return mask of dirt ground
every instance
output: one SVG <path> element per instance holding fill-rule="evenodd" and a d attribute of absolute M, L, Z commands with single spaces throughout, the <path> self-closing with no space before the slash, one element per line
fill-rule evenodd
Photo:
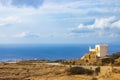
<path fill-rule="evenodd" d="M 69 67 L 57 65 L 48 65 L 43 63 L 29 62 L 20 62 L 18 63 L 0 63 L 0 80 L 93 80 L 93 77 L 97 77 L 98 79 L 96 80 L 120 80 L 119 75 L 120 77 L 120 74 L 118 73 L 111 73 L 111 75 L 107 76 L 103 76 L 102 74 L 102 76 L 86 75 L 68 75 L 66 71 L 66 69 Z"/>

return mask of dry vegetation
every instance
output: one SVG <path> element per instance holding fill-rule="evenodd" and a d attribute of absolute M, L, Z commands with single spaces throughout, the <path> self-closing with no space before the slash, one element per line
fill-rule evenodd
<path fill-rule="evenodd" d="M 79 74 L 75 75 L 69 75 L 67 72 L 67 70 L 70 68 L 67 66 L 61 66 L 49 65 L 42 63 L 41 64 L 38 60 L 38 62 L 23 61 L 15 64 L 9 63 L 0 63 L 0 80 L 120 80 L 117 76 L 120 76 L 119 70 L 118 72 L 114 70 L 116 72 L 112 73 L 106 77 L 105 75 L 100 76 L 96 76 L 94 77 L 100 78 L 98 79 L 94 78 L 93 79 L 94 75 L 88 75 L 86 74 L 82 75 L 84 74 L 77 75 Z"/>
<path fill-rule="evenodd" d="M 24 61 L 21 62 L 16 64 L 6 63 L 0 63 L 0 80 L 71 80 L 75 79 L 77 80 L 81 79 L 82 80 L 87 80 L 92 78 L 89 76 L 84 77 L 83 75 L 73 75 L 69 76 L 66 71 L 67 68 L 68 70 L 68 67 L 62 66 L 47 65 L 47 64 L 35 62 L 36 63 L 32 62 L 22 62 Z"/>

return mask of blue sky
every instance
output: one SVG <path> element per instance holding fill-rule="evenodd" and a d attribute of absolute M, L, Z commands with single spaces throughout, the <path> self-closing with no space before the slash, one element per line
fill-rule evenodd
<path fill-rule="evenodd" d="M 0 0 L 0 44 L 28 44 L 35 44 L 43 43 L 61 44 L 67 43 L 65 44 L 73 43 L 71 44 L 78 43 L 76 44 L 83 43 L 119 43 L 120 37 L 120 0 Z"/>

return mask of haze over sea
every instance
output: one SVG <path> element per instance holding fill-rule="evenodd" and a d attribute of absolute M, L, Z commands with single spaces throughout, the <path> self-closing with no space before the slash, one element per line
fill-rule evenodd
<path fill-rule="evenodd" d="M 22 60 L 20 59 L 28 60 L 37 58 L 38 59 L 56 60 L 61 59 L 77 59 L 83 56 L 84 54 L 89 52 L 89 46 L 92 46 L 94 48 L 95 45 L 93 44 L 36 44 L 38 45 L 34 44 L 16 44 L 18 45 L 14 44 L 15 45 L 10 44 L 8 45 L 0 45 L 0 61 L 15 60 Z M 109 45 L 109 54 L 116 53 L 114 52 L 119 52 L 120 50 L 120 45 L 111 45 L 113 44 Z"/>

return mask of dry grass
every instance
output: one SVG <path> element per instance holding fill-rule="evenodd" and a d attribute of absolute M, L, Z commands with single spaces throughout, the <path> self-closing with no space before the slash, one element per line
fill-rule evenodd
<path fill-rule="evenodd" d="M 21 65 L 21 63 L 19 64 L 12 64 L 0 63 L 0 80 L 2 79 L 7 80 L 11 80 L 9 79 L 16 80 L 20 80 L 23 79 L 21 80 L 27 79 L 33 77 L 38 77 L 51 76 L 64 74 L 65 68 L 61 66 L 46 65 L 45 64 L 37 63 L 35 64 L 31 63 L 27 64 L 23 62 Z"/>
<path fill-rule="evenodd" d="M 68 70 L 68 67 L 66 66 L 59 66 L 49 65 L 37 62 L 31 62 L 27 61 L 29 62 L 22 62 L 15 64 L 0 63 L 0 80 L 92 80 L 93 76 L 85 75 L 68 75 L 66 71 L 67 68 Z M 120 80 L 119 78 L 120 74 L 118 73 L 111 73 L 110 75 L 106 76 L 98 76 L 99 79 L 97 80 Z"/>

